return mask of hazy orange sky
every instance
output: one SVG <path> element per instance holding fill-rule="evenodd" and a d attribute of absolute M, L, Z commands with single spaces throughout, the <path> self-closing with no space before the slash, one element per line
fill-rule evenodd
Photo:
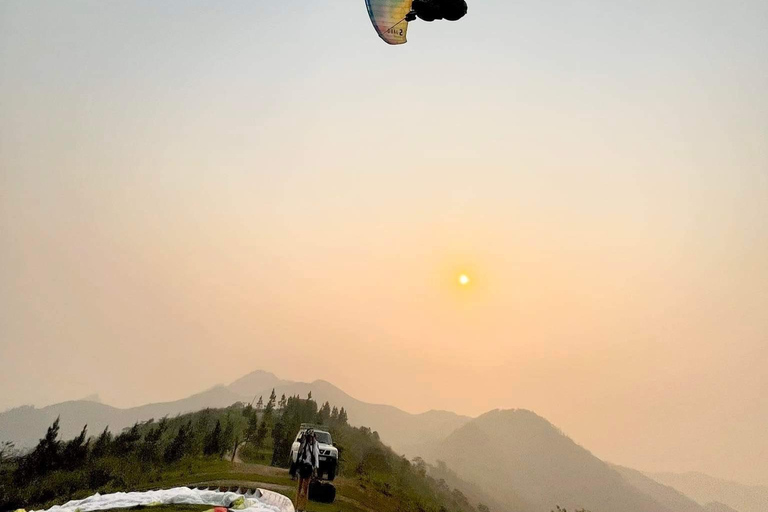
<path fill-rule="evenodd" d="M 405 47 L 384 46 L 370 26 L 362 0 L 60 2 L 5 0 L 0 7 L 0 409 L 26 404 L 44 405 L 97 392 L 107 404 L 126 406 L 181 397 L 261 368 L 293 380 L 327 379 L 361 400 L 389 403 L 413 412 L 437 408 L 475 415 L 495 407 L 535 409 L 601 458 L 646 470 L 696 471 L 768 485 L 768 38 L 768 5 L 763 1 L 534 2 L 474 1 L 461 23 L 413 23 Z M 455 284 L 462 271 L 473 277 L 466 289 Z"/>

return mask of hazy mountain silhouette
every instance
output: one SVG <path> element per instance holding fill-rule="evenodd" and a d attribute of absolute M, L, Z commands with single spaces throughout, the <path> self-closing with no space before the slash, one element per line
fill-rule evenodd
<path fill-rule="evenodd" d="M 411 414 L 390 405 L 372 404 L 355 399 L 329 382 L 318 380 L 311 383 L 293 383 L 275 388 L 278 397 L 284 393 L 288 396 L 295 395 L 306 396 L 311 391 L 314 399 L 319 403 L 328 401 L 332 404 L 346 409 L 351 424 L 367 426 L 379 432 L 382 440 L 400 453 L 415 454 L 415 448 L 434 438 L 441 439 L 447 436 L 457 428 L 472 418 L 445 411 L 430 411 L 419 414 Z M 264 390 L 266 400 L 269 390 Z"/>
<path fill-rule="evenodd" d="M 712 477 L 701 473 L 690 472 L 688 473 L 645 473 L 651 478 L 663 484 L 672 486 L 703 505 L 708 503 L 711 510 L 719 510 L 718 506 L 726 505 L 739 512 L 768 512 L 768 486 L 751 486 Z"/>
<path fill-rule="evenodd" d="M 630 485 L 652 498 L 657 502 L 673 512 L 705 512 L 707 509 L 675 488 L 660 483 L 650 478 L 639 471 L 621 466 L 612 465 L 611 467 L 620 474 Z"/>
<path fill-rule="evenodd" d="M 441 459 L 462 478 L 481 487 L 487 493 L 502 498 L 503 502 L 526 504 L 534 510 L 551 510 L 556 504 L 570 509 L 585 508 L 593 512 L 681 512 L 681 510 L 669 508 L 633 486 L 617 471 L 575 443 L 545 419 L 527 410 L 496 410 L 485 414 L 463 426 L 447 437 L 429 457 L 433 460 Z M 687 503 L 688 511 L 703 512 L 691 503 Z M 659 497 L 664 497 L 665 492 L 658 492 Z"/>
<path fill-rule="evenodd" d="M 707 512 L 739 512 L 734 509 L 724 504 L 717 502 L 711 502 L 704 507 Z"/>
<path fill-rule="evenodd" d="M 273 388 L 290 385 L 294 383 L 292 381 L 280 379 L 272 373 L 260 370 L 256 370 L 236 380 L 226 387 L 231 391 L 240 396 L 248 398 L 247 402 L 255 401 L 258 395 L 266 393 L 264 397 L 265 403 L 269 396 L 269 391 Z"/>
<path fill-rule="evenodd" d="M 447 463 L 434 475 L 455 486 L 461 484 L 465 492 L 478 502 L 481 498 L 496 512 L 532 512 L 552 509 L 556 504 L 571 509 L 584 508 L 596 512 L 768 512 L 768 488 L 744 486 L 699 475 L 648 474 L 605 463 L 575 443 L 545 419 L 525 410 L 492 411 L 474 419 L 445 411 L 432 411 L 412 415 L 393 406 L 361 402 L 325 380 L 303 383 L 283 380 L 268 372 L 256 371 L 236 380 L 227 386 L 221 385 L 180 400 L 124 409 L 109 406 L 93 399 L 65 402 L 41 408 L 26 406 L 0 413 L 0 441 L 11 440 L 20 448 L 34 446 L 57 416 L 61 418 L 61 436 L 72 439 L 86 423 L 93 436 L 107 427 L 116 432 L 139 421 L 197 411 L 209 407 L 225 407 L 239 401 L 249 403 L 261 396 L 267 400 L 273 388 L 278 397 L 297 395 L 304 397 L 310 392 L 318 403 L 327 402 L 346 409 L 351 424 L 367 426 L 379 432 L 383 441 L 410 457 L 420 455 L 431 461 L 443 460 Z"/>
<path fill-rule="evenodd" d="M 383 440 L 402 453 L 432 437 L 442 438 L 470 419 L 450 412 L 432 411 L 421 414 L 411 414 L 391 406 L 365 403 L 352 397 L 328 382 L 319 380 L 312 383 L 300 383 L 283 380 L 268 372 L 255 371 L 235 381 L 228 386 L 219 386 L 177 401 L 150 404 L 132 408 L 122 409 L 89 400 L 70 401 L 39 408 L 28 406 L 12 409 L 0 414 L 0 440 L 12 440 L 19 448 L 32 447 L 45 433 L 47 428 L 57 417 L 61 417 L 61 434 L 63 438 L 73 438 L 87 423 L 90 434 L 96 434 L 108 426 L 112 431 L 119 431 L 139 421 L 196 411 L 209 407 L 225 407 L 239 401 L 249 403 L 261 395 L 267 400 L 273 388 L 279 398 L 282 394 L 306 396 L 310 391 L 318 402 L 328 401 L 335 406 L 344 407 L 352 424 L 369 426 L 380 433 Z"/>
<path fill-rule="evenodd" d="M 67 439 L 75 437 L 80 432 L 84 425 L 88 425 L 88 430 L 91 435 L 97 434 L 107 426 L 112 430 L 117 432 L 139 421 L 201 410 L 207 407 L 226 407 L 242 399 L 225 387 L 217 387 L 178 401 L 159 403 L 124 409 L 117 408 L 97 402 L 84 400 L 64 402 L 41 408 L 26 406 L 9 410 L 0 414 L 0 441 L 13 441 L 19 449 L 33 447 L 44 435 L 48 426 L 59 416 L 61 437 Z"/>
<path fill-rule="evenodd" d="M 453 488 L 460 489 L 463 494 L 467 497 L 470 503 L 477 504 L 481 503 L 489 507 L 492 512 L 537 512 L 537 509 L 525 503 L 520 499 L 516 501 L 510 501 L 508 496 L 505 500 L 500 496 L 496 496 L 489 493 L 477 485 L 459 477 L 457 473 L 449 468 L 443 463 L 431 466 L 428 474 L 437 480 L 443 480 L 449 488 Z"/>

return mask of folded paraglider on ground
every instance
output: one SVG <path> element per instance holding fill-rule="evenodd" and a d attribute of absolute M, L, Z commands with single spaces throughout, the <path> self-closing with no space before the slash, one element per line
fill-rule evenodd
<path fill-rule="evenodd" d="M 296 512 L 292 503 L 287 497 L 275 492 L 262 489 L 235 490 L 205 489 L 181 487 L 163 490 L 132 492 L 121 492 L 109 494 L 96 494 L 81 500 L 74 500 L 39 512 L 92 512 L 139 507 L 148 507 L 160 505 L 211 505 L 213 508 L 205 512 Z"/>
<path fill-rule="evenodd" d="M 408 23 L 417 19 L 430 22 L 437 20 L 457 21 L 466 15 L 468 8 L 465 0 L 366 0 L 369 15 L 374 27 L 381 38 L 386 42 L 393 45 L 404 44 L 407 40 Z"/>

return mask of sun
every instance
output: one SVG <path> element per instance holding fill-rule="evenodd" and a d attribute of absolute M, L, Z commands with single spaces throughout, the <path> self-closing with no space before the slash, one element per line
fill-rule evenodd
<path fill-rule="evenodd" d="M 465 286 L 469 284 L 470 282 L 470 278 L 465 274 L 461 274 L 458 279 L 460 285 Z"/>

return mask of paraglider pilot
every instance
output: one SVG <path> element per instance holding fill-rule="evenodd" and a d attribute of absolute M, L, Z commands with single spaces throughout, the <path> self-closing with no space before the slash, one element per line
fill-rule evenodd
<path fill-rule="evenodd" d="M 462 18 L 467 12 L 468 8 L 465 0 L 413 0 L 411 10 L 406 16 L 405 20 L 410 22 L 418 18 L 428 22 L 443 19 L 451 21 L 456 21 Z"/>
<path fill-rule="evenodd" d="M 301 440 L 297 456 L 297 469 L 299 480 L 295 506 L 297 512 L 302 512 L 306 511 L 309 491 L 309 486 L 312 479 L 316 474 L 319 467 L 319 449 L 314 430 L 307 429 Z"/>

